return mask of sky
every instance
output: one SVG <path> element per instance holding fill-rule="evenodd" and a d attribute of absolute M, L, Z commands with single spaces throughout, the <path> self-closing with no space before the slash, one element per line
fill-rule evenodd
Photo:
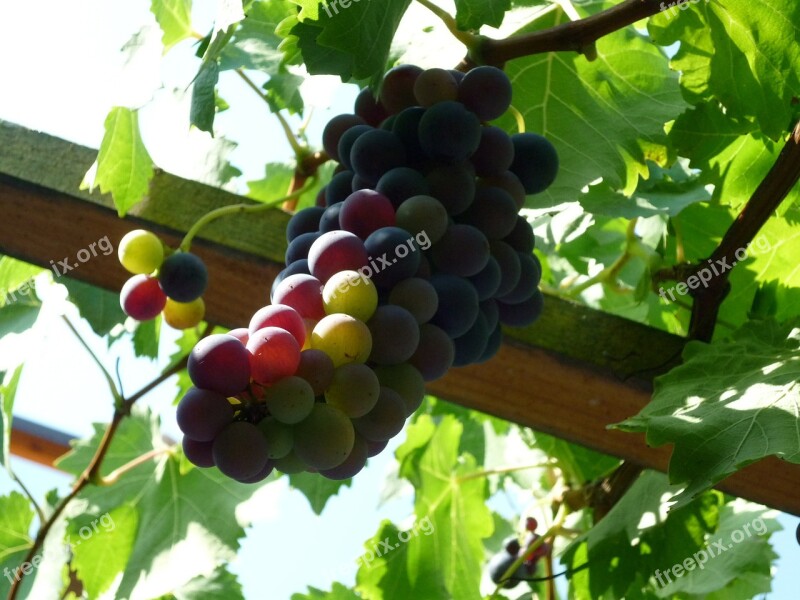
<path fill-rule="evenodd" d="M 0 89 L 0 118 L 95 148 L 102 140 L 104 119 L 111 105 L 142 106 L 155 97 L 155 101 L 142 110 L 141 121 L 145 141 L 157 166 L 186 177 L 198 176 L 198 167 L 218 143 L 203 133 L 188 130 L 188 85 L 195 62 L 187 57 L 188 41 L 162 59 L 157 26 L 149 13 L 147 0 L 91 0 L 20 2 L 0 0 L 0 50 L 4 74 Z M 261 597 L 266 584 L 273 599 L 282 600 L 310 585 L 328 589 L 333 580 L 352 584 L 363 542 L 374 534 L 381 519 L 406 522 L 412 510 L 411 495 L 378 506 L 385 475 L 392 464 L 391 454 L 399 439 L 347 488 L 331 500 L 322 518 L 314 515 L 300 492 L 290 491 L 284 481 L 266 487 L 246 509 L 254 522 L 231 569 L 239 575 L 248 598 Z M 64 309 L 110 370 L 120 356 L 126 391 L 135 389 L 158 373 L 171 349 L 169 336 L 163 336 L 161 364 L 135 358 L 127 344 L 116 344 L 109 353 L 54 289 L 32 335 L 0 339 L 0 365 L 11 353 L 30 352 L 14 413 L 79 437 L 92 434 L 91 422 L 108 422 L 113 412 L 102 376 L 59 318 Z M 265 162 L 285 160 L 292 153 L 275 119 L 269 116 L 263 103 L 234 76 L 224 72 L 220 84 L 221 94 L 236 108 L 218 116 L 217 128 L 238 142 L 229 159 L 243 172 L 236 189 L 244 192 L 246 181 L 262 177 Z M 314 141 L 331 115 L 348 111 L 357 90 L 352 86 L 341 86 L 336 78 L 315 78 L 305 96 L 316 108 L 307 134 Z M 70 479 L 60 472 L 16 458 L 14 468 L 39 498 L 52 487 L 67 488 Z M 143 401 L 163 416 L 165 433 L 179 439 L 171 405 L 175 387 L 168 381 Z M 800 584 L 800 572 L 780 568 L 773 598 L 789 598 Z M 793 540 L 796 518 L 783 518 L 787 530 L 775 536 L 780 553 L 797 559 L 797 547 Z M 144 26 L 145 48 L 127 65 L 118 50 Z M 211 23 L 216 5 L 210 0 L 196 0 L 193 15 L 200 31 Z M 446 44 L 433 55 L 439 64 L 456 64 L 460 50 Z M 0 476 L 0 495 L 15 488 L 3 472 Z M 271 572 L 283 574 L 264 582 L 264 564 Z M 313 564 L 308 564 L 309 544 L 313 544 Z"/>

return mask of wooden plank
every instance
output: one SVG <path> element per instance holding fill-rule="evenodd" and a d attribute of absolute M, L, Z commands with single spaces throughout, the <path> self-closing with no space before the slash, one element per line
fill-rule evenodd
<path fill-rule="evenodd" d="M 13 429 L 10 441 L 10 449 L 12 454 L 52 468 L 56 459 L 70 450 L 69 440 L 73 437 L 64 433 L 15 416 L 13 423 Z"/>
<path fill-rule="evenodd" d="M 668 369 L 678 359 L 684 339 L 630 321 L 555 298 L 547 298 L 543 316 L 533 327 L 511 331 L 499 355 L 488 364 L 456 369 L 430 386 L 432 394 L 664 472 L 670 456 L 667 448 L 651 449 L 644 444 L 642 436 L 606 430 L 606 426 L 637 413 L 649 399 L 653 376 Z M 0 155 L 0 251 L 46 267 L 107 235 L 115 247 L 124 233 L 140 225 L 156 232 L 175 246 L 182 230 L 189 226 L 185 212 L 195 213 L 194 197 L 203 197 L 202 210 L 244 200 L 231 194 L 160 173 L 147 203 L 133 216 L 120 220 L 106 198 L 74 192 L 63 181 L 75 182 L 75 176 L 46 181 L 42 186 L 2 172 L 18 168 L 29 176 L 36 170 L 19 157 L 15 161 Z M 245 325 L 254 311 L 267 302 L 271 282 L 281 267 L 282 233 L 287 216 L 277 210 L 258 214 L 231 217 L 205 238 L 198 239 L 193 248 L 205 261 L 210 271 L 210 285 L 205 297 L 209 321 L 232 327 Z M 800 467 L 769 458 L 724 481 L 720 489 L 800 515 L 800 499 L 796 494 Z M 113 254 L 96 256 L 68 274 L 105 289 L 119 290 L 127 275 Z M 48 137 L 44 154 L 65 157 L 63 173 L 86 168 L 87 150 Z M 0 147 L 30 152 L 30 134 L 0 125 Z M 3 138 L 11 130 L 16 145 L 3 146 Z M 171 186 L 184 193 L 170 194 Z"/>

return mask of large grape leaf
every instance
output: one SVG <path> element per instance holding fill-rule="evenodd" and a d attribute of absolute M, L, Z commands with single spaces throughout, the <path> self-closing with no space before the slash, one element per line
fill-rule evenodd
<path fill-rule="evenodd" d="M 311 507 L 315 514 L 320 515 L 328 501 L 332 497 L 338 494 L 342 487 L 350 487 L 352 479 L 340 481 L 330 480 L 316 473 L 301 473 L 290 475 L 289 478 L 290 485 L 305 495 L 308 500 Z"/>
<path fill-rule="evenodd" d="M 217 109 L 215 89 L 219 79 L 219 63 L 214 59 L 204 60 L 193 83 L 190 114 L 190 123 L 202 131 L 209 132 L 213 137 L 213 124 Z"/>
<path fill-rule="evenodd" d="M 142 200 L 147 192 L 154 173 L 153 162 L 143 143 L 138 122 L 138 111 L 122 107 L 113 107 L 104 121 L 105 133 L 95 162 L 86 174 L 80 188 L 92 190 L 99 186 L 101 193 L 111 193 L 115 205 L 120 217 L 124 216 L 131 208 Z"/>
<path fill-rule="evenodd" d="M 308 594 L 296 593 L 292 595 L 291 600 L 358 600 L 362 597 L 357 595 L 354 591 L 337 582 L 333 586 L 330 592 L 326 592 L 313 587 L 308 587 Z"/>
<path fill-rule="evenodd" d="M 299 38 L 298 43 L 309 73 L 339 75 L 344 82 L 350 79 L 371 79 L 382 74 L 386 65 L 392 40 L 402 17 L 412 0 L 363 0 L 357 3 L 349 3 L 346 9 L 337 3 L 323 4 L 316 21 L 307 19 L 297 24 L 291 33 Z"/>
<path fill-rule="evenodd" d="M 774 455 L 795 463 L 800 462 L 800 321 L 783 324 L 768 321 L 749 323 L 736 332 L 728 341 L 711 343 L 691 342 L 685 347 L 683 364 L 656 380 L 653 399 L 640 413 L 618 425 L 621 429 L 646 433 L 648 443 L 657 446 L 672 442 L 674 449 L 668 468 L 671 482 L 688 484 L 686 489 L 677 496 L 678 506 L 683 506 L 700 493 L 739 469 L 764 457 Z"/>
<path fill-rule="evenodd" d="M 69 293 L 69 299 L 78 309 L 81 315 L 99 336 L 103 336 L 110 332 L 114 326 L 125 321 L 126 316 L 120 306 L 119 294 L 111 292 L 71 278 L 65 278 L 59 282 L 64 284 Z"/>
<path fill-rule="evenodd" d="M 787 41 L 799 39 L 800 33 L 800 5 L 794 0 L 727 0 L 723 2 L 702 2 L 680 11 L 677 19 L 667 10 L 651 19 L 649 28 L 654 40 L 665 47 L 680 41 L 680 47 L 672 62 L 673 69 L 683 73 L 681 83 L 687 97 L 694 103 L 702 99 L 716 98 L 725 106 L 727 114 L 734 119 L 755 120 L 766 136 L 776 139 L 791 126 L 792 119 L 797 115 L 796 98 L 800 96 L 800 74 L 796 67 L 800 60 L 800 47 Z"/>
<path fill-rule="evenodd" d="M 33 541 L 29 534 L 34 516 L 34 511 L 29 502 L 23 495 L 17 492 L 12 492 L 7 496 L 0 497 L 0 574 L 0 591 L 5 596 L 10 589 L 11 582 L 15 576 L 19 576 L 19 572 L 14 570 L 20 567 L 24 557 L 32 545 Z"/>
<path fill-rule="evenodd" d="M 427 414 L 408 427 L 407 440 L 397 451 L 398 459 L 402 461 L 401 473 L 415 486 L 415 513 L 417 521 L 406 543 L 400 533 L 391 532 L 392 524 L 385 524 L 377 539 L 388 539 L 392 549 L 376 559 L 370 567 L 362 566 L 358 573 L 359 590 L 382 590 L 386 597 L 451 597 L 465 600 L 480 599 L 479 586 L 484 557 L 483 539 L 491 535 L 493 530 L 492 514 L 486 505 L 488 487 L 484 478 L 463 479 L 463 475 L 477 471 L 476 460 L 468 453 L 458 453 L 463 426 L 450 414 L 435 421 Z"/>
<path fill-rule="evenodd" d="M 234 558 L 244 531 L 236 516 L 237 507 L 252 496 L 259 487 L 237 483 L 225 477 L 215 469 L 193 469 L 181 474 L 179 457 L 170 452 L 162 454 L 125 474 L 113 486 L 88 487 L 78 497 L 86 503 L 75 502 L 78 514 L 99 516 L 124 505 L 130 505 L 138 511 L 138 529 L 116 592 L 116 597 L 125 598 L 155 597 L 178 590 L 197 576 L 210 576 L 219 565 Z M 117 468 L 145 453 L 158 449 L 166 450 L 156 418 L 145 411 L 136 411 L 132 417 L 125 419 L 119 428 L 104 463 L 104 473 Z M 93 438 L 76 442 L 73 450 L 59 462 L 60 468 L 77 475 L 85 468 L 101 439 L 104 427 L 96 424 Z"/>
<path fill-rule="evenodd" d="M 271 74 L 278 73 L 284 54 L 277 48 L 283 39 L 276 31 L 278 24 L 293 13 L 291 5 L 285 2 L 274 2 L 261 0 L 252 3 L 247 12 L 247 16 L 238 27 L 232 37 L 220 54 L 220 67 L 222 70 L 240 68 L 260 70 Z"/>
<path fill-rule="evenodd" d="M 220 566 L 210 577 L 196 577 L 189 582 L 180 589 L 173 592 L 174 600 L 244 600 L 242 588 L 236 576 Z"/>
<path fill-rule="evenodd" d="M 666 160 L 664 124 L 685 111 L 686 103 L 681 97 L 677 74 L 670 70 L 667 59 L 657 47 L 630 28 L 604 37 L 597 42 L 597 59 L 591 62 L 581 55 L 565 52 L 540 54 L 511 61 L 505 68 L 513 84 L 513 104 L 523 113 L 527 130 L 545 135 L 556 147 L 560 161 L 559 174 L 550 188 L 528 199 L 529 206 L 550 207 L 575 200 L 586 185 L 602 177 L 609 186 L 629 194 L 635 189 L 639 178 L 648 176 L 647 159 L 662 163 Z M 521 31 L 530 31 L 558 25 L 568 20 L 562 10 L 555 10 Z M 516 130 L 516 122 L 507 114 L 499 123 L 510 132 Z"/>
<path fill-rule="evenodd" d="M 459 29 L 466 30 L 473 29 L 477 30 L 483 25 L 489 25 L 493 27 L 498 27 L 501 25 L 506 12 L 511 8 L 511 0 L 456 0 L 456 22 Z"/>
<path fill-rule="evenodd" d="M 162 41 L 165 52 L 181 41 L 190 37 L 192 33 L 191 14 L 192 0 L 151 0 L 151 10 L 162 31 Z"/>

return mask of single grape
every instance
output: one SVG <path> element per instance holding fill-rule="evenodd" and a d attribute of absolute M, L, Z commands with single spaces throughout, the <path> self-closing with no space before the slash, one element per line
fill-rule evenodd
<path fill-rule="evenodd" d="M 481 137 L 478 147 L 469 160 L 474 166 L 476 174 L 480 177 L 500 176 L 510 168 L 514 157 L 514 146 L 510 137 L 503 129 L 493 126 L 484 126 L 481 131 Z"/>
<path fill-rule="evenodd" d="M 478 147 L 481 135 L 481 127 L 480 122 L 474 114 L 465 109 L 462 104 L 452 101 L 443 101 L 429 108 L 422 117 L 419 123 L 419 137 L 421 146 L 428 155 L 435 159 L 453 163 L 463 161 L 473 154 Z"/>
<path fill-rule="evenodd" d="M 532 297 L 537 290 L 541 277 L 541 267 L 538 260 L 534 255 L 519 253 L 521 272 L 518 284 L 507 294 L 497 297 L 498 301 L 508 304 L 517 304 L 525 301 Z"/>
<path fill-rule="evenodd" d="M 531 254 L 535 246 L 535 238 L 531 224 L 521 215 L 517 215 L 517 221 L 513 229 L 503 240 L 505 242 L 515 250 L 524 254 Z"/>
<path fill-rule="evenodd" d="M 304 462 L 295 454 L 294 449 L 285 456 L 274 460 L 274 468 L 279 471 L 286 474 L 295 474 L 304 472 L 308 470 L 308 465 Z"/>
<path fill-rule="evenodd" d="M 139 321 L 146 321 L 154 318 L 159 315 L 166 305 L 167 298 L 156 279 L 144 274 L 139 274 L 132 277 L 125 282 L 120 293 L 120 305 L 124 312 L 129 316 Z"/>
<path fill-rule="evenodd" d="M 493 556 L 490 560 L 487 567 L 489 575 L 493 583 L 498 584 L 502 583 L 504 588 L 511 589 L 518 585 L 521 581 L 513 576 L 508 578 L 504 577 L 507 572 L 518 558 L 504 550 Z"/>
<path fill-rule="evenodd" d="M 280 271 L 273 281 L 270 292 L 270 300 L 274 299 L 275 291 L 282 281 L 291 275 L 299 274 L 310 275 L 310 271 L 308 268 L 308 263 L 307 259 L 301 259 L 292 263 Z"/>
<path fill-rule="evenodd" d="M 468 278 L 474 287 L 478 295 L 479 300 L 482 302 L 491 298 L 495 295 L 501 283 L 501 272 L 499 264 L 494 257 L 490 256 L 486 265 L 481 271 Z"/>
<path fill-rule="evenodd" d="M 284 257 L 284 261 L 287 266 L 292 264 L 297 261 L 308 258 L 309 249 L 313 244 L 322 234 L 317 231 L 300 234 L 289 243 Z"/>
<path fill-rule="evenodd" d="M 161 240 L 153 233 L 142 229 L 138 229 L 129 232 L 123 237 L 118 246 L 118 257 L 120 262 L 125 269 L 134 274 L 147 274 L 151 273 L 160 267 L 164 258 L 164 249 Z"/>
<path fill-rule="evenodd" d="M 448 100 L 453 101 L 458 98 L 458 83 L 449 71 L 441 68 L 431 68 L 420 73 L 415 82 L 414 87 L 414 94 L 417 101 L 421 106 L 428 107 L 442 101 Z"/>
<path fill-rule="evenodd" d="M 368 457 L 373 457 L 379 454 L 387 447 L 389 440 L 377 441 L 366 440 L 367 448 L 367 453 Z"/>
<path fill-rule="evenodd" d="M 227 334 L 239 340 L 245 347 L 249 338 L 249 332 L 248 328 L 243 327 L 239 328 L 231 329 Z"/>
<path fill-rule="evenodd" d="M 470 224 L 455 224 L 448 227 L 441 239 L 433 245 L 430 255 L 434 265 L 443 272 L 462 277 L 477 275 L 486 265 L 490 257 L 489 241 L 482 231 Z"/>
<path fill-rule="evenodd" d="M 416 105 L 416 99 L 414 93 L 414 86 L 417 79 L 423 71 L 419 66 L 404 64 L 393 67 L 384 76 L 379 95 L 380 102 L 390 114 L 394 115 L 405 108 Z"/>
<path fill-rule="evenodd" d="M 370 361 L 379 364 L 387 365 L 403 363 L 411 357 L 415 351 L 419 342 L 419 328 L 415 318 L 408 310 L 396 305 L 389 304 L 378 307 L 371 319 L 367 322 L 372 338 L 372 350 L 369 356 Z"/>
<path fill-rule="evenodd" d="M 310 275 L 302 274 L 294 274 L 282 280 L 275 290 L 272 296 L 273 303 L 287 305 L 293 308 L 304 318 L 321 319 L 325 314 L 322 299 L 322 285 L 319 279 Z"/>
<path fill-rule="evenodd" d="M 374 407 L 365 415 L 352 420 L 353 425 L 358 433 L 368 440 L 377 441 L 382 441 L 391 439 L 401 431 L 404 425 L 406 417 L 406 409 L 405 404 L 400 394 L 388 387 L 381 386 L 378 399 Z"/>
<path fill-rule="evenodd" d="M 257 426 L 267 442 L 267 455 L 269 459 L 273 460 L 282 458 L 288 455 L 291 451 L 293 447 L 293 429 L 288 425 L 279 421 L 273 417 L 267 416 L 258 423 Z"/>
<path fill-rule="evenodd" d="M 517 207 L 512 197 L 503 189 L 491 186 L 480 186 L 476 191 L 473 202 L 467 210 L 458 217 L 459 222 L 470 224 L 481 230 L 488 239 L 501 239 L 511 233 L 517 221 Z"/>
<path fill-rule="evenodd" d="M 397 392 L 403 400 L 405 405 L 405 412 L 407 417 L 414 413 L 421 405 L 425 396 L 425 381 L 419 370 L 407 363 L 402 364 L 377 366 L 374 370 L 380 384 Z"/>
<path fill-rule="evenodd" d="M 300 346 L 294 336 L 287 330 L 277 327 L 267 326 L 251 333 L 246 349 L 249 353 L 252 377 L 255 382 L 264 385 L 272 384 L 295 373 L 300 361 Z"/>
<path fill-rule="evenodd" d="M 197 326 L 202 320 L 205 314 L 205 304 L 202 298 L 198 298 L 191 302 L 187 303 L 183 303 L 167 298 L 163 313 L 164 320 L 171 328 L 182 330 Z"/>
<path fill-rule="evenodd" d="M 485 350 L 477 363 L 482 363 L 488 361 L 496 355 L 502 345 L 503 337 L 502 330 L 498 322 L 487 341 Z"/>
<path fill-rule="evenodd" d="M 160 268 L 158 277 L 161 286 L 167 296 L 177 301 L 184 302 L 190 302 L 199 297 L 205 292 L 208 282 L 208 273 L 203 261 L 196 255 L 186 252 L 176 252 L 164 260 Z"/>
<path fill-rule="evenodd" d="M 357 271 L 368 264 L 368 258 L 365 243 L 354 234 L 347 231 L 338 230 L 322 234 L 311 246 L 308 257 L 309 265 L 312 275 L 324 284 L 334 274 L 340 271 L 348 270 Z"/>
<path fill-rule="evenodd" d="M 510 194 L 516 205 L 518 211 L 525 207 L 526 195 L 525 190 L 520 180 L 515 174 L 510 171 L 505 171 L 504 173 L 490 177 L 480 178 L 477 182 L 477 187 L 488 186 L 499 187 Z"/>
<path fill-rule="evenodd" d="M 326 206 L 330 206 L 343 201 L 352 193 L 352 184 L 354 173 L 348 169 L 334 175 L 326 187 L 326 197 L 325 195 Z"/>
<path fill-rule="evenodd" d="M 415 235 L 424 231 L 431 243 L 435 244 L 444 235 L 449 223 L 449 215 L 443 204 L 431 196 L 425 195 L 415 195 L 404 200 L 397 209 L 396 214 L 397 226 Z"/>
<path fill-rule="evenodd" d="M 467 73 L 459 84 L 458 93 L 458 100 L 462 103 L 482 121 L 490 121 L 503 115 L 510 107 L 512 95 L 512 85 L 506 74 L 501 70 L 492 66 L 480 66 L 472 69 Z"/>
<path fill-rule="evenodd" d="M 360 417 L 372 410 L 377 402 L 380 391 L 380 384 L 377 376 L 371 368 L 363 364 L 357 363 L 349 363 L 336 368 L 331 382 L 325 393 L 327 403 L 338 408 L 351 418 Z"/>
<path fill-rule="evenodd" d="M 351 159 L 352 148 L 358 138 L 367 132 L 374 130 L 376 128 L 363 124 L 365 125 L 357 125 L 348 130 L 342 135 L 338 145 L 338 154 L 339 160 L 344 167 L 352 172 L 353 171 Z"/>
<path fill-rule="evenodd" d="M 325 209 L 320 206 L 312 206 L 303 209 L 297 212 L 292 216 L 287 224 L 286 231 L 286 236 L 287 242 L 290 242 L 298 236 L 302 234 L 317 231 L 319 226 L 320 219 Z"/>
<path fill-rule="evenodd" d="M 493 331 L 497 326 L 499 322 L 499 310 L 497 306 L 497 302 L 493 299 L 488 299 L 480 302 L 480 310 L 486 319 L 490 331 Z"/>
<path fill-rule="evenodd" d="M 400 282 L 390 291 L 388 301 L 409 311 L 415 318 L 418 324 L 427 323 L 434 315 L 438 307 L 438 295 L 435 289 L 428 280 L 416 277 L 411 277 Z"/>
<path fill-rule="evenodd" d="M 517 557 L 521 549 L 521 546 L 518 537 L 515 535 L 511 535 L 503 539 L 502 546 L 508 554 Z"/>
<path fill-rule="evenodd" d="M 397 167 L 386 172 L 378 181 L 375 190 L 388 198 L 396 209 L 406 200 L 414 196 L 427 194 L 429 191 L 429 185 L 423 174 L 415 169 L 407 167 Z"/>
<path fill-rule="evenodd" d="M 184 436 L 182 440 L 182 450 L 188 461 L 197 467 L 204 468 L 209 468 L 214 466 L 214 460 L 212 450 L 213 442 L 200 442 Z"/>
<path fill-rule="evenodd" d="M 258 483 L 266 479 L 271 474 L 274 469 L 274 462 L 268 459 L 262 469 L 254 475 L 249 477 L 241 478 L 237 478 L 236 480 L 241 483 L 252 484 Z"/>
<path fill-rule="evenodd" d="M 275 304 L 267 305 L 256 311 L 250 321 L 248 329 L 248 339 L 259 330 L 265 327 L 277 327 L 288 331 L 295 339 L 301 348 L 305 342 L 306 334 L 306 330 L 303 318 L 296 310 L 289 306 L 277 303 Z"/>
<path fill-rule="evenodd" d="M 314 469 L 323 470 L 331 469 L 343 463 L 350 454 L 355 442 L 355 433 L 352 421 L 339 409 L 326 403 L 315 403 L 309 416 L 294 427 L 294 452 L 299 459 Z"/>
<path fill-rule="evenodd" d="M 481 312 L 479 312 L 473 326 L 463 335 L 453 340 L 455 352 L 453 366 L 457 367 L 461 366 L 465 366 L 479 361 L 486 349 L 488 338 L 491 331 L 488 326 L 488 322 Z"/>
<path fill-rule="evenodd" d="M 343 204 L 340 202 L 327 207 L 320 220 L 319 230 L 322 234 L 340 229 L 339 220 L 339 215 Z"/>
<path fill-rule="evenodd" d="M 407 361 L 420 372 L 426 381 L 432 381 L 444 376 L 453 364 L 454 356 L 454 346 L 452 340 L 444 330 L 429 323 L 420 326 L 420 341 L 414 355 Z"/>
<path fill-rule="evenodd" d="M 457 215 L 465 211 L 473 201 L 476 185 L 472 166 L 467 163 L 463 163 L 459 165 L 445 165 L 433 168 L 426 176 L 430 189 L 430 195 L 441 202 L 451 216 Z"/>
<path fill-rule="evenodd" d="M 275 382 L 264 390 L 263 399 L 271 416 L 282 423 L 292 425 L 301 421 L 309 415 L 315 403 L 315 397 L 311 385 L 305 380 L 296 376 L 289 376 Z"/>
<path fill-rule="evenodd" d="M 196 441 L 209 442 L 213 440 L 222 428 L 233 421 L 234 415 L 234 410 L 227 398 L 223 395 L 212 391 L 191 387 L 180 401 L 177 407 L 176 414 L 177 424 L 185 436 Z"/>
<path fill-rule="evenodd" d="M 196 387 L 217 392 L 227 397 L 237 395 L 246 389 L 250 380 L 250 356 L 244 345 L 236 338 L 227 334 L 212 334 L 198 341 L 190 353 L 187 366 L 188 373 L 192 382 Z"/>
<path fill-rule="evenodd" d="M 408 107 L 395 116 L 393 122 L 391 131 L 398 137 L 406 151 L 406 157 L 409 167 L 419 168 L 421 170 L 429 160 L 421 145 L 419 135 L 419 124 L 426 111 L 423 107 Z"/>
<path fill-rule="evenodd" d="M 508 304 L 498 301 L 498 306 L 501 323 L 511 327 L 523 327 L 532 323 L 538 319 L 541 314 L 543 307 L 543 297 L 538 288 L 530 298 L 520 303 L 514 304 Z"/>
<path fill-rule="evenodd" d="M 365 125 L 365 121 L 359 116 L 352 114 L 342 114 L 334 117 L 328 122 L 323 131 L 322 138 L 322 144 L 324 149 L 332 159 L 341 162 L 338 150 L 340 140 L 344 134 L 354 126 Z"/>
<path fill-rule="evenodd" d="M 345 314 L 333 314 L 325 317 L 319 321 L 313 330 L 311 338 L 311 347 L 323 351 L 330 356 L 335 367 L 351 362 L 363 363 L 367 360 L 372 348 L 372 341 L 369 328 L 361 321 Z"/>
<path fill-rule="evenodd" d="M 381 122 L 388 117 L 388 113 L 385 108 L 375 97 L 369 88 L 363 88 L 356 97 L 354 108 L 354 112 L 368 124 L 375 127 L 379 126 Z"/>
<path fill-rule="evenodd" d="M 345 200 L 339 215 L 340 228 L 353 233 L 362 239 L 366 239 L 373 232 L 383 227 L 389 227 L 395 225 L 395 210 L 390 200 L 382 194 L 373 190 L 365 189 L 351 193 Z"/>
<path fill-rule="evenodd" d="M 378 306 L 378 294 L 374 284 L 371 280 L 355 271 L 345 270 L 337 273 L 330 277 L 323 288 L 323 304 L 327 314 L 343 313 L 365 322 L 371 318 Z"/>
<path fill-rule="evenodd" d="M 333 378 L 335 368 L 331 359 L 326 353 L 320 350 L 309 348 L 302 351 L 299 364 L 295 375 L 306 380 L 311 386 L 315 397 L 323 394 L 330 384 Z"/>
<path fill-rule="evenodd" d="M 350 453 L 344 461 L 339 465 L 331 469 L 323 469 L 319 471 L 320 475 L 328 479 L 339 481 L 349 479 L 353 477 L 357 474 L 365 467 L 368 457 L 368 446 L 366 440 L 359 435 L 355 435 L 353 447 Z"/>
<path fill-rule="evenodd" d="M 510 169 L 520 180 L 527 194 L 534 194 L 542 192 L 554 182 L 558 172 L 559 162 L 557 151 L 550 141 L 540 135 L 532 133 L 522 133 L 511 136 L 515 150 L 514 160 Z"/>
<path fill-rule="evenodd" d="M 419 267 L 421 250 L 430 245 L 430 241 L 423 233 L 413 236 L 407 231 L 398 227 L 384 227 L 374 232 L 365 240 L 364 245 L 369 258 L 370 276 L 375 285 L 381 288 L 389 289 L 404 279 L 413 276 Z"/>
<path fill-rule="evenodd" d="M 259 474 L 267 463 L 267 442 L 258 428 L 249 422 L 237 421 L 231 423 L 221 430 L 214 440 L 212 450 L 215 465 L 226 476 L 239 480 L 251 478 Z"/>
<path fill-rule="evenodd" d="M 353 144 L 350 153 L 350 162 L 353 171 L 371 183 L 376 184 L 380 177 L 393 168 L 405 166 L 406 162 L 406 150 L 400 138 L 395 133 L 379 129 L 374 129 L 360 135 Z"/>
<path fill-rule="evenodd" d="M 521 267 L 519 254 L 504 242 L 496 240 L 490 240 L 490 249 L 492 257 L 497 261 L 501 272 L 501 281 L 496 293 L 497 296 L 502 296 L 511 292 L 518 284 L 521 274 Z"/>
<path fill-rule="evenodd" d="M 439 298 L 437 312 L 431 320 L 432 324 L 442 328 L 450 337 L 455 338 L 465 334 L 473 325 L 479 312 L 479 303 L 477 293 L 471 283 L 463 278 L 443 273 L 436 273 L 429 280 L 436 290 Z"/>

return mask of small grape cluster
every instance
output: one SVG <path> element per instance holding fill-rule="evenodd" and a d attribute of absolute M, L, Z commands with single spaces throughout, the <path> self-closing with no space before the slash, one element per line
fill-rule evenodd
<path fill-rule="evenodd" d="M 524 541 L 521 545 L 519 539 L 516 535 L 508 536 L 503 542 L 503 548 L 491 558 L 488 564 L 488 572 L 491 579 L 495 584 L 501 584 L 505 588 L 510 589 L 515 587 L 522 581 L 531 579 L 536 570 L 536 566 L 539 559 L 548 554 L 550 547 L 548 543 L 542 543 L 525 560 L 512 575 L 505 577 L 506 573 L 521 555 L 527 554 L 527 549 L 540 538 L 535 532 L 538 525 L 536 519 L 529 517 L 526 521 L 526 533 Z"/>
<path fill-rule="evenodd" d="M 423 401 L 426 383 L 444 376 L 450 368 L 489 360 L 502 345 L 501 323 L 517 327 L 534 321 L 542 311 L 541 266 L 533 254 L 534 236 L 529 223 L 518 214 L 527 194 L 543 191 L 554 180 L 559 160 L 550 142 L 535 134 L 510 135 L 486 122 L 502 116 L 511 106 L 511 83 L 501 69 L 480 66 L 467 73 L 402 65 L 386 73 L 379 101 L 366 89 L 356 98 L 355 113 L 333 117 L 323 132 L 323 148 L 339 165 L 313 206 L 297 212 L 287 224 L 286 268 L 274 279 L 269 304 L 254 314 L 248 327 L 202 339 L 190 354 L 188 369 L 194 386 L 178 404 L 178 422 L 184 434 L 183 447 L 188 460 L 201 467 L 217 466 L 224 474 L 243 482 L 261 481 L 274 469 L 287 473 L 310 471 L 332 479 L 350 478 L 364 467 L 368 458 L 381 451 Z"/>
<path fill-rule="evenodd" d="M 140 321 L 147 321 L 161 314 L 167 324 L 176 329 L 185 329 L 196 326 L 205 316 L 205 305 L 202 297 L 208 282 L 207 269 L 200 258 L 190 252 L 170 251 L 154 233 L 144 230 L 132 230 L 123 237 L 118 248 L 119 261 L 125 269 L 134 274 L 124 285 L 120 294 L 120 303 L 123 310 L 128 316 Z"/>

